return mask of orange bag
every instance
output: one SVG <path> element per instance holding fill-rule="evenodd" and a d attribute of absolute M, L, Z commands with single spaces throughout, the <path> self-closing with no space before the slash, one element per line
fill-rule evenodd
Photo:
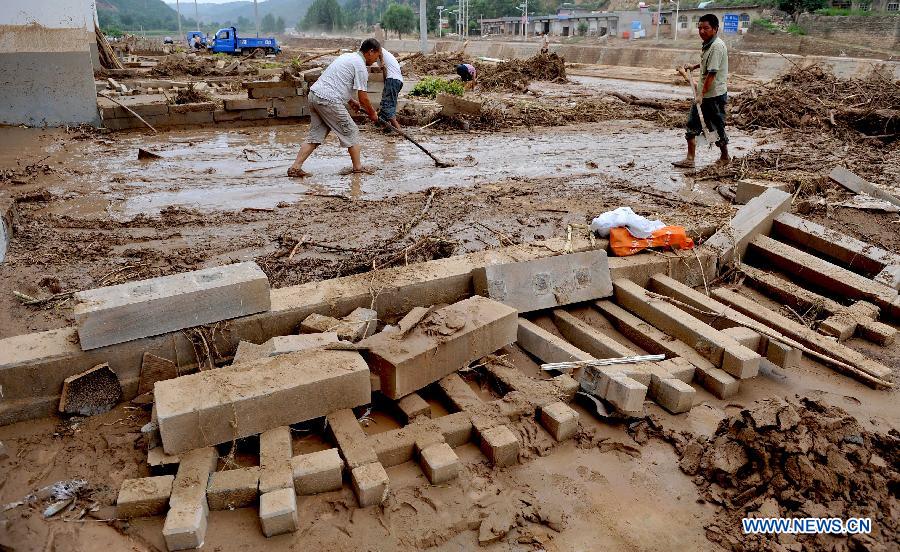
<path fill-rule="evenodd" d="M 653 232 L 651 238 L 637 238 L 630 234 L 625 226 L 610 229 L 609 247 L 615 256 L 627 256 L 632 255 L 642 250 L 653 247 L 666 247 L 674 249 L 691 249 L 695 246 L 693 240 L 687 236 L 684 227 L 676 226 L 667 226 Z"/>

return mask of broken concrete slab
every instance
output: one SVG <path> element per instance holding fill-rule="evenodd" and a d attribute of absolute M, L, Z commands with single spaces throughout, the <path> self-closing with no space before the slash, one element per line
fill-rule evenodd
<path fill-rule="evenodd" d="M 293 488 L 293 481 L 291 468 L 292 448 L 290 427 L 282 426 L 262 432 L 259 437 L 260 462 L 259 471 L 259 490 L 260 494 L 284 488 Z"/>
<path fill-rule="evenodd" d="M 557 401 L 541 408 L 540 415 L 540 423 L 551 435 L 558 443 L 573 437 L 578 431 L 579 414 L 563 401 Z"/>
<path fill-rule="evenodd" d="M 783 213 L 774 219 L 773 230 L 774 235 L 800 245 L 843 263 L 845 267 L 877 275 L 874 279 L 896 290 L 900 288 L 900 255 L 894 253 L 789 213 Z"/>
<path fill-rule="evenodd" d="M 116 406 L 122 397 L 122 387 L 115 373 L 109 368 L 108 364 L 101 364 L 85 372 L 68 377 L 64 381 L 59 407 L 60 413 L 87 416 L 91 416 L 107 412 Z"/>
<path fill-rule="evenodd" d="M 774 218 L 790 209 L 792 195 L 783 191 L 775 189 L 769 189 L 759 196 L 750 200 L 745 206 L 741 207 L 728 224 L 718 231 L 705 242 L 701 248 L 712 251 L 718 256 L 718 266 L 722 267 L 735 259 L 742 260 L 748 243 L 759 234 L 768 234 L 771 230 Z"/>
<path fill-rule="evenodd" d="M 161 445 L 149 449 L 147 455 L 147 462 L 150 472 L 155 475 L 175 474 L 177 470 L 181 460 L 180 456 L 176 455 L 169 455 L 165 453 Z"/>
<path fill-rule="evenodd" d="M 460 461 L 458 457 L 451 447 L 446 443 L 435 443 L 423 449 L 420 454 L 420 464 L 423 471 L 431 484 L 438 485 L 454 479 L 458 476 L 460 468 Z"/>
<path fill-rule="evenodd" d="M 894 305 L 898 298 L 898 291 L 881 283 L 877 282 L 793 247 L 766 236 L 756 236 L 749 244 L 749 251 L 773 265 L 799 277 L 813 285 L 842 295 L 852 299 L 861 299 L 869 301 L 880 307 L 885 315 L 895 318 L 900 318 L 900 310 Z"/>
<path fill-rule="evenodd" d="M 793 193 L 793 187 L 790 183 L 751 179 L 739 179 L 737 184 L 734 203 L 742 205 L 746 204 L 752 199 L 762 194 L 769 189 L 776 189 L 788 193 Z"/>
<path fill-rule="evenodd" d="M 440 93 L 435 97 L 435 101 L 442 106 L 441 114 L 447 116 L 460 114 L 473 115 L 480 115 L 482 107 L 481 102 L 466 99 L 456 96 L 444 93 Z"/>
<path fill-rule="evenodd" d="M 178 376 L 178 369 L 176 363 L 168 359 L 163 358 L 145 351 L 142 361 L 138 391 L 139 396 L 141 394 L 152 392 L 155 382 L 173 378 Z"/>
<path fill-rule="evenodd" d="M 684 315 L 683 311 L 676 306 L 663 300 L 655 299 L 643 288 L 627 280 L 614 280 L 616 300 L 619 304 L 673 336 L 693 347 L 703 356 L 728 373 L 740 379 L 750 378 L 757 375 L 761 356 L 759 354 L 741 345 L 731 338 L 696 318 Z"/>
<path fill-rule="evenodd" d="M 207 491 L 207 497 L 209 508 L 214 511 L 223 510 L 230 510 L 247 507 L 254 505 L 259 494 L 259 467 L 252 466 L 237 469 L 215 472 L 210 475 Z"/>
<path fill-rule="evenodd" d="M 348 337 L 348 341 L 357 342 L 374 334 L 377 327 L 378 317 L 378 313 L 372 309 L 359 307 L 342 319 L 347 325 L 344 331 Z"/>
<path fill-rule="evenodd" d="M 371 402 L 371 390 L 368 367 L 358 352 L 310 350 L 257 360 L 223 369 L 206 371 L 156 383 L 155 394 L 161 436 L 166 453 L 177 453 L 203 446 L 217 444 L 252 435 L 283 425 L 288 425 L 323 416 L 338 409 L 359 406 Z"/>
<path fill-rule="evenodd" d="M 362 508 L 380 504 L 386 499 L 389 491 L 389 481 L 388 476 L 383 466 L 379 461 L 352 468 L 351 475 L 352 486 Z"/>
<path fill-rule="evenodd" d="M 268 537 L 294 532 L 299 528 L 299 522 L 295 495 L 293 489 L 288 488 L 271 491 L 260 495 L 259 517 L 263 534 Z"/>
<path fill-rule="evenodd" d="M 311 453 L 295 456 L 291 460 L 291 465 L 295 492 L 299 495 L 308 495 L 331 491 L 340 490 L 342 486 L 342 473 L 344 464 L 337 449 L 332 448 Z"/>
<path fill-rule="evenodd" d="M 319 333 L 279 336 L 273 337 L 261 345 L 257 345 L 246 341 L 241 341 L 238 345 L 232 364 L 237 364 L 268 357 L 272 357 L 288 353 L 323 348 L 327 345 L 340 342 L 337 332 L 323 332 Z"/>
<path fill-rule="evenodd" d="M 171 475 L 151 477 L 124 480 L 117 497 L 116 506 L 116 514 L 118 518 L 128 519 L 153 516 L 164 514 L 167 508 L 173 484 L 175 478 Z"/>
<path fill-rule="evenodd" d="M 607 256 L 605 251 L 588 251 L 513 263 L 489 264 L 472 272 L 475 292 L 515 308 L 521 313 L 607 297 L 613 293 Z"/>
<path fill-rule="evenodd" d="M 78 292 L 76 297 L 80 303 L 73 309 L 82 350 L 87 350 L 265 311 L 270 308 L 269 283 L 265 274 L 254 262 L 245 262 Z"/>
<path fill-rule="evenodd" d="M 476 296 L 436 310 L 400 340 L 394 339 L 394 332 L 383 332 L 361 341 L 359 345 L 367 347 L 365 354 L 374 373 L 379 375 L 381 382 L 381 393 L 395 400 L 418 390 L 466 366 L 471 362 L 516 341 L 516 310 L 484 297 Z"/>

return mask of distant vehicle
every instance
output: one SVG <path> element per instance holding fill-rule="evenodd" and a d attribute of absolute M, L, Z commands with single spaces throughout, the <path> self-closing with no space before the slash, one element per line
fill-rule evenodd
<path fill-rule="evenodd" d="M 274 37 L 260 38 L 239 38 L 235 27 L 228 27 L 217 31 L 211 47 L 211 50 L 215 53 L 242 54 L 246 55 L 257 49 L 261 49 L 267 54 L 276 54 L 281 52 L 281 49 Z"/>
<path fill-rule="evenodd" d="M 173 39 L 170 36 L 166 36 L 164 39 L 164 44 L 174 44 L 174 43 Z"/>
<path fill-rule="evenodd" d="M 194 37 L 197 36 L 200 38 L 200 43 L 205 50 L 208 47 L 207 40 L 205 33 L 198 31 L 191 31 L 186 34 L 186 40 L 189 48 L 194 48 Z"/>

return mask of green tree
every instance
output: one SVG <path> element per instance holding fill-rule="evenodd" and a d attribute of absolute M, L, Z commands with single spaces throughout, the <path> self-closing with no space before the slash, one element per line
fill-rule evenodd
<path fill-rule="evenodd" d="M 275 22 L 274 16 L 270 12 L 261 19 L 260 24 L 260 31 L 267 34 L 274 32 Z"/>
<path fill-rule="evenodd" d="M 828 0 L 778 0 L 778 8 L 781 10 L 792 14 L 795 23 L 797 22 L 801 14 L 807 12 L 813 12 L 828 6 Z"/>
<path fill-rule="evenodd" d="M 285 19 L 281 16 L 276 18 L 275 27 L 273 32 L 278 33 L 282 33 L 285 31 L 286 25 Z"/>
<path fill-rule="evenodd" d="M 382 18 L 381 23 L 384 29 L 396 31 L 399 39 L 402 39 L 402 34 L 412 32 L 416 27 L 416 16 L 412 9 L 408 6 L 396 4 L 389 5 Z"/>
<path fill-rule="evenodd" d="M 342 27 L 344 22 L 344 16 L 343 11 L 336 0 L 315 0 L 308 9 L 302 23 L 302 29 L 306 30 L 317 29 L 324 30 L 332 32 Z"/>
<path fill-rule="evenodd" d="M 236 22 L 235 26 L 240 34 L 246 34 L 252 25 L 251 21 L 247 18 L 243 16 L 239 16 Z"/>

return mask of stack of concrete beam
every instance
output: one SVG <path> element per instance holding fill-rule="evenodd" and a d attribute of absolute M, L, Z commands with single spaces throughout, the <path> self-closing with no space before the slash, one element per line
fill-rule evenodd
<path fill-rule="evenodd" d="M 305 80 L 300 80 L 296 82 L 282 81 L 256 81 L 243 83 L 243 87 L 247 90 L 247 97 L 248 101 L 245 105 L 253 104 L 253 109 L 271 108 L 275 118 L 301 117 L 309 115 L 307 99 L 308 86 Z M 227 111 L 242 107 L 242 102 L 233 101 L 226 102 L 225 109 Z"/>

